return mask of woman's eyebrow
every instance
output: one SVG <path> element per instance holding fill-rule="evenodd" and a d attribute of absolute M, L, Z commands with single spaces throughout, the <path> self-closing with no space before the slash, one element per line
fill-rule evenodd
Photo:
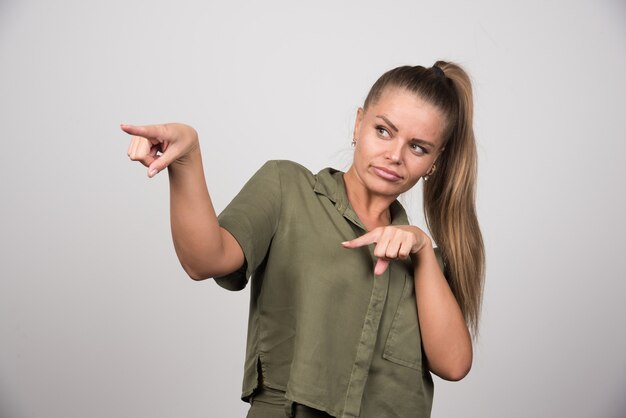
<path fill-rule="evenodd" d="M 417 139 L 415 138 L 411 140 L 411 141 L 418 144 L 429 147 L 429 148 L 434 149 L 436 148 L 434 143 L 421 139 Z"/>
<path fill-rule="evenodd" d="M 425 145 L 434 149 L 436 145 L 429 141 L 417 138 L 413 138 L 412 141 L 420 144 L 421 145 Z M 398 132 L 398 129 L 388 118 L 383 115 L 377 115 L 375 116 L 382 119 L 396 132 Z"/>
<path fill-rule="evenodd" d="M 391 121 L 390 122 L 388 118 L 383 115 L 377 115 L 375 116 L 382 119 L 396 132 L 398 132 L 398 129 Z"/>

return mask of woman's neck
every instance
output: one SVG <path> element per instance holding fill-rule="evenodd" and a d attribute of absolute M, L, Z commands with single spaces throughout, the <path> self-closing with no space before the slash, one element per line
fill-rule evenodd
<path fill-rule="evenodd" d="M 346 189 L 346 193 L 351 206 L 368 231 L 377 227 L 389 225 L 391 221 L 390 211 L 389 207 L 397 197 L 380 195 L 372 193 L 357 176 L 352 167 L 344 174 L 344 181 Z"/>

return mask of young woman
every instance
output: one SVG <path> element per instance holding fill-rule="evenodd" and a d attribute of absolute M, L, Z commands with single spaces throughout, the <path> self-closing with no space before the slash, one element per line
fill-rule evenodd
<path fill-rule="evenodd" d="M 252 403 L 248 417 L 429 417 L 433 393 L 431 372 L 447 380 L 460 380 L 469 372 L 472 361 L 471 331 L 477 331 L 484 272 L 483 244 L 475 212 L 476 149 L 472 125 L 472 94 L 468 76 L 458 65 L 439 61 L 432 67 L 399 67 L 384 74 L 374 85 L 356 116 L 353 143 L 355 159 L 346 173 L 328 168 L 314 174 L 292 161 L 269 161 L 255 174 L 218 218 L 214 211 L 205 182 L 197 133 L 192 127 L 179 124 L 144 126 L 121 125 L 123 130 L 132 136 L 128 157 L 147 166 L 150 177 L 168 167 L 171 195 L 171 226 L 176 252 L 185 271 L 196 281 L 213 277 L 219 285 L 231 290 L 243 289 L 251 277 L 251 305 L 242 399 Z M 396 198 L 422 179 L 424 183 L 424 209 L 428 226 L 438 249 L 421 229 L 408 225 L 406 214 Z"/>

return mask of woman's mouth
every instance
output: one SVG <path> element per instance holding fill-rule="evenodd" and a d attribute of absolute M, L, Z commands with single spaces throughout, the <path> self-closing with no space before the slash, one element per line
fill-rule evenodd
<path fill-rule="evenodd" d="M 402 176 L 401 176 L 396 172 L 387 168 L 375 166 L 373 166 L 373 169 L 376 174 L 380 177 L 388 181 L 398 181 L 402 179 Z"/>

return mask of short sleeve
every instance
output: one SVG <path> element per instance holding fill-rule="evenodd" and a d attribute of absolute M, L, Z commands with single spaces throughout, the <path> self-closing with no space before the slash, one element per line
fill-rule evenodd
<path fill-rule="evenodd" d="M 278 163 L 274 161 L 269 161 L 262 166 L 244 186 L 238 194 L 222 212 L 218 218 L 220 226 L 229 231 L 238 242 L 241 247 L 245 257 L 244 265 L 238 270 L 225 276 L 215 278 L 216 283 L 227 290 L 240 290 L 245 287 L 251 275 L 263 261 L 266 256 L 279 221 L 281 206 L 281 188 Z"/>

